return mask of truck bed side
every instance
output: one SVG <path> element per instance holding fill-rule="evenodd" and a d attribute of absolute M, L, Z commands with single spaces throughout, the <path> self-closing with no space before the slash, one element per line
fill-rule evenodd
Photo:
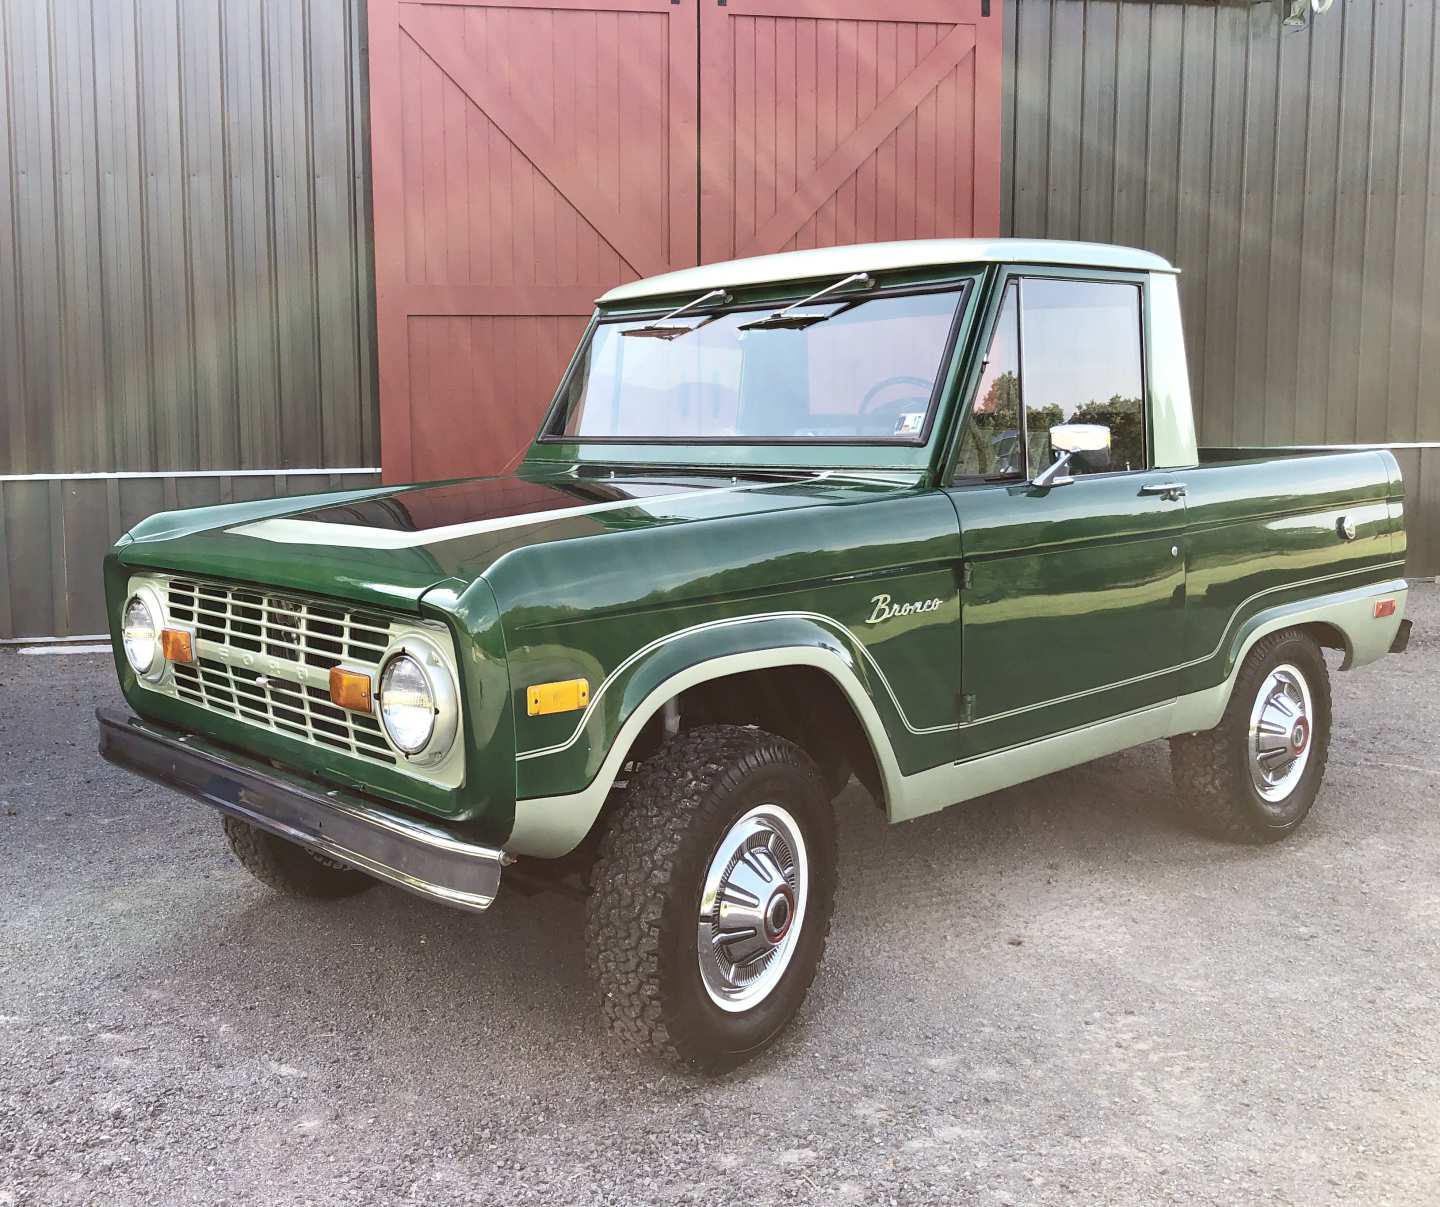
<path fill-rule="evenodd" d="M 1187 596 L 1185 641 L 1188 672 L 1181 693 L 1206 688 L 1227 677 L 1233 661 L 1239 635 L 1252 617 L 1274 607 L 1399 578 L 1403 572 L 1405 554 L 1401 484 L 1394 456 L 1383 450 L 1319 454 L 1294 450 L 1201 449 L 1199 467 L 1176 473 L 1187 485 Z"/>

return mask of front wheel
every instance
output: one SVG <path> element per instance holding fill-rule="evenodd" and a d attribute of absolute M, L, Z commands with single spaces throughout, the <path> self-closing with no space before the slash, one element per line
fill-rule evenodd
<path fill-rule="evenodd" d="M 222 818 L 228 844 L 237 861 L 259 881 L 272 889 L 289 896 L 320 899 L 336 899 L 354 895 L 374 886 L 377 881 L 357 870 L 310 849 L 288 841 L 231 816 Z"/>
<path fill-rule="evenodd" d="M 740 1064 L 768 1046 L 797 1011 L 816 972 L 828 935 L 835 887 L 836 835 L 827 789 L 812 760 L 793 743 L 754 729 L 709 725 L 678 736 L 639 769 L 609 822 L 594 873 L 587 929 L 588 959 L 609 1028 L 628 1043 L 704 1071 L 717 1072 Z"/>
<path fill-rule="evenodd" d="M 1204 830 L 1237 841 L 1272 842 L 1290 835 L 1307 816 L 1319 791 L 1327 761 L 1331 722 L 1331 687 L 1321 648 L 1308 633 L 1291 629 L 1262 638 L 1246 656 L 1220 724 L 1210 731 L 1171 738 L 1172 773 L 1182 810 Z"/>

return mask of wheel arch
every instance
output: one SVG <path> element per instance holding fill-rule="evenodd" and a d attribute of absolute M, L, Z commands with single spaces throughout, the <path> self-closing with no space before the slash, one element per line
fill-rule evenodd
<path fill-rule="evenodd" d="M 1228 648 L 1223 680 L 1180 697 L 1173 715 L 1172 734 L 1202 731 L 1219 724 L 1246 656 L 1259 640 L 1287 627 L 1306 631 L 1322 646 L 1344 651 L 1343 671 L 1372 663 L 1388 651 L 1404 614 L 1408 583 L 1401 578 L 1276 606 L 1255 614 L 1237 628 Z M 1395 597 L 1399 603 L 1393 615 L 1379 619 L 1373 615 L 1374 602 L 1381 597 Z"/>
<path fill-rule="evenodd" d="M 1340 669 L 1349 669 L 1354 656 L 1354 641 L 1344 630 L 1334 623 L 1317 620 L 1295 625 L 1296 629 L 1309 635 L 1323 648 L 1338 650 L 1344 654 L 1344 660 Z"/>
<path fill-rule="evenodd" d="M 662 721 L 666 705 L 673 701 L 712 702 L 721 698 L 720 686 L 758 675 L 769 685 L 786 684 L 780 699 L 796 700 L 798 694 L 823 684 L 825 706 L 844 709 L 867 742 L 871 763 L 867 771 L 876 786 L 872 789 L 882 807 L 900 790 L 902 775 L 887 730 L 872 693 L 846 647 L 829 632 L 824 640 L 714 654 L 662 673 L 641 674 L 625 691 L 624 720 L 610 742 L 605 758 L 589 784 L 574 793 L 517 799 L 514 828 L 505 848 L 513 853 L 543 857 L 559 857 L 574 849 L 592 829 L 627 761 Z M 708 711 L 701 713 L 699 723 L 714 719 Z"/>
<path fill-rule="evenodd" d="M 673 701 L 676 722 L 682 730 L 713 724 L 748 725 L 794 742 L 812 758 L 823 774 L 833 797 L 854 772 L 883 809 L 887 799 L 875 738 L 869 731 L 832 667 L 789 661 L 751 670 L 736 670 L 703 680 L 670 699 L 642 731 L 629 757 L 645 757 L 667 736 L 657 722 Z M 648 737 L 656 746 L 644 746 Z"/>

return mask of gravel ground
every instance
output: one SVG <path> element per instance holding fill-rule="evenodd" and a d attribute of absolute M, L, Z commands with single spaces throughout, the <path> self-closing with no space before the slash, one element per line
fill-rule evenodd
<path fill-rule="evenodd" d="M 0 1207 L 36 1204 L 635 1202 L 1072 1204 L 1435 1203 L 1440 1182 L 1440 862 L 1440 743 L 1440 587 L 1411 592 L 1417 634 L 1408 655 L 1336 680 L 1337 716 L 1328 782 L 1310 819 L 1293 840 L 1265 850 L 1228 847 L 1188 834 L 1171 819 L 1167 750 L 1159 743 L 890 830 L 855 786 L 840 801 L 842 880 L 830 952 L 800 1019 L 769 1055 L 718 1082 L 679 1075 L 614 1047 L 599 1028 L 581 963 L 582 904 L 560 896 L 507 894 L 482 918 L 445 910 L 386 887 L 335 905 L 300 903 L 271 895 L 229 859 L 214 814 L 105 766 L 94 753 L 93 705 L 119 698 L 102 656 L 0 658 Z"/>

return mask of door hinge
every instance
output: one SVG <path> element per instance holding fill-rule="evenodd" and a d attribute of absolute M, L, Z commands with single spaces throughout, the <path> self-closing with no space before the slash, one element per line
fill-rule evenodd
<path fill-rule="evenodd" d="M 990 0 L 981 0 L 981 17 L 989 17 L 991 14 L 991 4 Z"/>
<path fill-rule="evenodd" d="M 973 563 L 968 560 L 961 561 L 960 574 L 960 588 L 967 589 L 972 587 L 974 579 L 973 570 Z"/>
<path fill-rule="evenodd" d="M 958 700 L 959 719 L 961 723 L 970 723 L 974 718 L 975 714 L 976 698 L 974 694 L 960 693 Z"/>

